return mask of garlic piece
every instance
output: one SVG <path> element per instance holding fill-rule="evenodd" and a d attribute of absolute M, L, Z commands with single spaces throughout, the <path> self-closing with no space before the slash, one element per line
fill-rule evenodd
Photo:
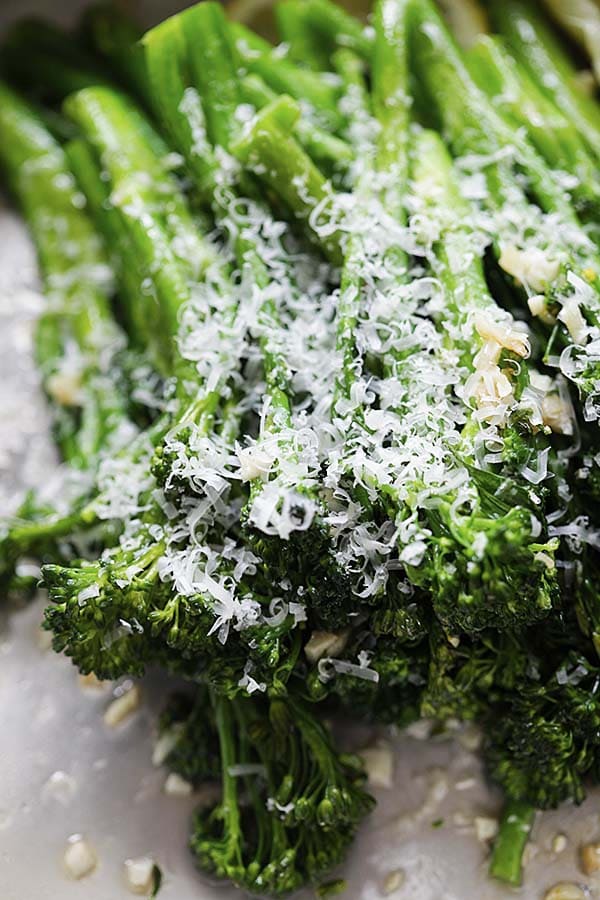
<path fill-rule="evenodd" d="M 600 870 L 600 843 L 596 842 L 592 842 L 581 847 L 580 852 L 581 870 L 587 875 L 591 875 Z"/>
<path fill-rule="evenodd" d="M 44 652 L 48 651 L 52 648 L 53 638 L 52 633 L 40 627 L 37 632 L 37 643 L 38 649 Z"/>
<path fill-rule="evenodd" d="M 99 691 L 106 690 L 110 683 L 110 682 L 100 680 L 94 673 L 89 673 L 85 675 L 79 674 L 78 677 L 79 687 L 83 690 Z"/>
<path fill-rule="evenodd" d="M 498 832 L 498 821 L 491 817 L 475 816 L 474 823 L 477 840 L 483 843 L 489 842 L 495 838 Z"/>
<path fill-rule="evenodd" d="M 523 284 L 537 293 L 541 293 L 558 275 L 560 270 L 560 262 L 549 257 L 546 252 L 538 248 L 532 247 L 522 250 L 512 245 L 503 247 L 498 263 L 503 270 Z"/>
<path fill-rule="evenodd" d="M 140 705 L 141 697 L 141 693 L 138 685 L 132 685 L 129 689 L 112 701 L 105 711 L 104 716 L 104 723 L 109 727 L 114 728 L 131 716 Z"/>
<path fill-rule="evenodd" d="M 546 394 L 542 400 L 541 409 L 543 424 L 550 428 L 554 433 L 568 435 L 573 435 L 573 421 L 571 405 L 556 393 Z"/>
<path fill-rule="evenodd" d="M 394 761 L 392 747 L 387 741 L 379 741 L 378 743 L 359 752 L 359 754 L 363 761 L 368 779 L 369 785 L 375 788 L 380 788 L 389 789 L 393 786 L 394 766 Z"/>
<path fill-rule="evenodd" d="M 313 664 L 325 657 L 337 657 L 344 649 L 347 643 L 350 631 L 346 629 L 341 632 L 313 631 L 310 638 L 304 648 L 304 652 L 309 662 Z"/>
<path fill-rule="evenodd" d="M 176 773 L 170 773 L 167 777 L 164 784 L 164 793 L 170 796 L 174 796 L 178 797 L 189 796 L 193 793 L 193 785 Z"/>
<path fill-rule="evenodd" d="M 559 882 L 549 889 L 544 896 L 544 900 L 587 900 L 585 891 L 575 883 L 565 882 Z"/>
<path fill-rule="evenodd" d="M 384 896 L 388 896 L 396 892 L 405 883 L 406 877 L 404 870 L 400 868 L 392 871 L 385 877 L 382 886 L 382 893 Z"/>
<path fill-rule="evenodd" d="M 559 833 L 554 836 L 552 843 L 552 851 L 557 854 L 564 852 L 568 844 L 567 837 L 563 833 Z"/>
<path fill-rule="evenodd" d="M 97 856 L 92 846 L 79 834 L 74 834 L 69 837 L 68 844 L 63 856 L 63 865 L 69 877 L 78 880 L 88 876 L 96 868 L 97 862 Z"/>
<path fill-rule="evenodd" d="M 83 396 L 81 382 L 81 373 L 65 371 L 63 372 L 56 372 L 49 376 L 46 382 L 46 389 L 48 394 L 59 404 L 63 406 L 81 406 L 83 403 Z"/>
<path fill-rule="evenodd" d="M 154 860 L 149 857 L 138 857 L 140 858 L 127 859 L 124 864 L 124 873 L 125 883 L 129 891 L 134 894 L 141 895 L 147 895 L 153 890 L 155 878 L 155 865 Z"/>
<path fill-rule="evenodd" d="M 477 311 L 473 320 L 475 328 L 480 336 L 485 341 L 492 341 L 522 357 L 527 357 L 530 353 L 529 340 L 527 334 L 515 328 L 511 328 L 510 324 L 496 321 L 487 313 Z"/>
<path fill-rule="evenodd" d="M 581 312 L 578 301 L 575 296 L 568 298 L 562 307 L 558 315 L 558 319 L 565 325 L 571 337 L 576 344 L 580 344 L 585 343 L 588 331 L 588 326 Z"/>

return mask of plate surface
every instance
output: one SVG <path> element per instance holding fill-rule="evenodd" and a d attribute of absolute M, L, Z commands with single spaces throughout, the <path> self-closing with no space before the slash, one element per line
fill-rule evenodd
<path fill-rule="evenodd" d="M 132 719 L 114 731 L 103 725 L 102 714 L 111 698 L 112 685 L 101 690 L 83 689 L 73 665 L 49 651 L 39 627 L 44 600 L 40 597 L 33 605 L 0 618 L 0 897 L 4 900 L 121 900 L 132 896 L 124 886 L 122 874 L 124 859 L 148 854 L 157 860 L 165 874 L 159 900 L 234 900 L 242 895 L 232 889 L 208 885 L 195 871 L 186 847 L 190 815 L 201 797 L 167 797 L 163 790 L 165 773 L 151 764 L 153 726 L 170 682 L 158 672 L 142 682 L 142 704 Z M 414 736 L 378 735 L 391 743 L 394 756 L 393 787 L 375 790 L 379 806 L 362 831 L 341 874 L 349 880 L 345 900 L 377 900 L 385 896 L 408 900 L 502 900 L 516 895 L 486 878 L 487 843 L 476 838 L 476 818 L 495 818 L 498 812 L 498 796 L 484 785 L 471 731 L 424 742 Z M 32 323 L 44 300 L 39 296 L 33 251 L 18 217 L 7 208 L 0 208 L 0 501 L 3 511 L 13 508 L 24 486 L 44 484 L 58 465 L 47 431 L 48 421 L 31 356 Z M 533 900 L 558 881 L 567 880 L 585 884 L 591 898 L 600 897 L 600 885 L 582 877 L 577 867 L 577 848 L 582 841 L 600 840 L 598 790 L 579 809 L 567 808 L 538 818 L 521 896 Z M 82 833 L 94 847 L 100 862 L 94 874 L 79 882 L 68 881 L 60 866 L 68 836 Z M 4 4 L 0 24 L 31 10 L 49 10 L 55 5 L 50 2 Z M 153 0 L 144 5 L 150 19 L 169 6 Z M 559 855 L 552 850 L 554 837 L 566 833 L 567 846 Z M 352 736 L 353 745 L 363 746 L 376 736 L 365 731 Z M 60 9 L 64 17 L 83 4 L 77 2 Z"/>

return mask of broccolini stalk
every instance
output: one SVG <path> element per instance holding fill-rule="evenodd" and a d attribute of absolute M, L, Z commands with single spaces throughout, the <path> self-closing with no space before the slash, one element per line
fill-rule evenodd
<path fill-rule="evenodd" d="M 361 79 L 352 57 L 337 57 L 345 71 L 349 94 L 352 87 L 350 123 L 350 134 L 357 123 L 362 165 L 356 183 L 356 223 L 364 216 L 369 216 L 373 201 L 381 200 L 381 208 L 401 223 L 405 218 L 405 195 L 408 178 L 407 164 L 408 156 L 407 148 L 409 121 L 408 63 L 402 34 L 397 31 L 392 17 L 386 14 L 386 7 L 380 2 L 375 8 L 375 45 L 372 64 L 373 92 L 372 96 L 373 116 L 379 130 L 373 128 L 368 102 Z M 356 346 L 357 327 L 363 300 L 363 278 L 369 238 L 368 230 L 357 225 L 355 231 L 349 234 L 342 273 L 336 321 L 337 347 L 342 357 L 341 374 L 337 380 L 333 408 L 338 411 L 338 401 L 353 404 L 352 392 L 362 371 L 362 362 Z M 407 261 L 397 248 L 394 252 L 399 269 Z M 359 406 L 354 411 L 361 428 L 364 423 L 362 410 Z M 323 10 L 333 5 L 322 3 Z"/>
<path fill-rule="evenodd" d="M 309 6 L 304 0 L 281 0 L 275 4 L 275 16 L 279 35 L 288 49 L 288 58 L 298 65 L 318 71 L 326 71 L 329 67 L 327 48 L 316 31 Z"/>
<path fill-rule="evenodd" d="M 354 153 L 348 142 L 329 133 L 302 115 L 301 115 L 294 127 L 295 136 L 318 167 L 332 177 L 343 175 L 354 158 Z M 241 79 L 240 86 L 242 96 L 245 102 L 251 104 L 258 111 L 276 100 L 277 96 L 258 75 L 249 75 Z"/>
<path fill-rule="evenodd" d="M 239 461 L 229 450 L 240 414 L 238 402 L 222 405 L 220 422 L 217 417 L 218 407 L 235 387 L 238 369 L 245 355 L 243 341 L 248 328 L 248 304 L 253 307 L 252 293 L 241 303 L 240 291 L 245 291 L 245 282 L 236 289 L 220 268 L 211 267 L 206 286 L 190 285 L 187 260 L 171 256 L 169 266 L 152 264 L 147 271 L 164 291 L 158 293 L 176 314 L 169 313 L 169 323 L 180 320 L 172 367 L 177 376 L 177 408 L 166 418 L 169 431 L 155 451 L 152 472 L 159 484 L 154 486 L 150 473 L 137 510 L 133 510 L 120 546 L 91 567 L 67 570 L 45 568 L 45 575 L 55 607 L 48 611 L 48 626 L 55 631 L 55 645 L 72 656 L 81 668 L 108 677 L 129 669 L 139 671 L 150 659 L 181 668 L 180 653 L 190 660 L 192 670 L 204 665 L 206 678 L 218 683 L 224 678 L 229 691 L 259 689 L 262 665 L 270 681 L 285 677 L 286 664 L 279 665 L 280 654 L 297 616 L 285 615 L 281 626 L 271 628 L 261 621 L 261 605 L 252 588 L 240 580 L 259 560 L 228 535 L 240 506 L 226 498 Z M 150 237 L 126 209 L 124 220 L 139 257 L 164 261 L 169 250 L 169 234 L 161 219 L 163 200 L 160 192 L 154 197 L 145 181 L 137 191 L 135 161 L 131 156 L 145 140 L 147 127 L 138 129 L 139 115 L 124 122 L 117 97 L 91 91 L 70 98 L 69 105 L 93 142 L 112 179 L 111 201 L 123 188 L 135 193 L 142 223 L 152 222 Z M 244 632 L 237 656 L 230 640 L 226 649 L 231 662 L 226 669 L 219 654 L 233 620 Z M 147 171 L 161 178 L 149 145 L 142 149 Z M 118 133 L 123 139 L 121 156 L 115 153 Z M 176 203 L 166 224 L 184 226 L 171 220 L 178 209 Z M 134 624 L 123 632 L 120 620 Z M 243 238 L 237 242 L 243 253 L 247 244 Z M 247 672 L 248 665 L 256 674 L 254 681 Z M 170 190 L 168 200 L 177 199 Z"/>
<path fill-rule="evenodd" d="M 142 33 L 141 28 L 113 3 L 99 3 L 86 8 L 81 23 L 81 30 L 91 45 L 111 66 L 126 86 L 138 96 L 144 99 L 147 107 L 152 108 L 151 96 L 143 56 L 143 50 L 139 44 Z"/>
<path fill-rule="evenodd" d="M 479 39 L 469 50 L 466 59 L 472 76 L 481 89 L 487 93 L 496 108 L 500 110 L 514 126 L 525 128 L 532 143 L 553 169 L 561 170 L 575 177 L 570 191 L 583 218 L 592 218 L 599 205 L 600 187 L 596 163 L 588 152 L 585 145 L 567 117 L 549 100 L 524 68 L 512 58 L 499 38 L 486 36 Z"/>
<path fill-rule="evenodd" d="M 547 614 L 558 592 L 553 556 L 557 541 L 545 541 L 539 520 L 535 538 L 532 516 L 544 515 L 540 497 L 534 489 L 548 477 L 550 469 L 539 460 L 547 460 L 551 450 L 545 441 L 536 442 L 531 435 L 544 429 L 544 405 L 538 394 L 530 390 L 525 361 L 529 353 L 528 337 L 507 314 L 500 310 L 488 292 L 475 236 L 468 224 L 468 202 L 461 198 L 444 145 L 433 133 L 424 132 L 416 139 L 414 171 L 415 215 L 427 235 L 439 230 L 428 255 L 444 292 L 443 314 L 431 312 L 442 334 L 446 350 L 457 352 L 459 364 L 470 372 L 466 382 L 454 389 L 469 407 L 460 442 L 452 450 L 470 472 L 474 489 L 468 514 L 458 511 L 452 490 L 427 517 L 434 536 L 434 580 L 431 586 L 435 611 L 446 626 L 459 625 L 467 630 L 492 624 L 527 623 Z M 491 457 L 502 463 L 495 471 L 483 449 L 492 442 L 499 451 Z M 471 541 L 476 534 L 485 546 L 477 548 Z M 489 473 L 478 471 L 481 458 Z"/>
<path fill-rule="evenodd" d="M 339 260 L 342 252 L 342 234 L 349 226 L 342 218 L 342 198 L 333 193 L 330 186 L 290 136 L 286 136 L 277 107 L 271 107 L 270 118 L 252 123 L 243 147 L 244 155 L 255 167 L 255 171 L 284 197 L 289 207 L 307 223 L 314 236 L 330 243 L 329 254 Z M 362 302 L 361 291 L 364 275 L 370 262 L 367 254 L 379 252 L 375 242 L 381 238 L 381 206 L 377 206 L 376 220 L 367 226 L 357 213 L 354 224 L 352 209 L 348 218 L 357 230 L 350 234 L 337 314 L 337 346 L 342 360 L 341 373 L 336 383 L 335 418 L 343 422 L 341 444 L 349 451 L 358 452 L 357 434 L 364 431 L 361 396 L 368 393 L 367 380 L 360 377 L 361 362 L 356 347 L 357 321 Z M 393 212 L 387 216 L 391 222 L 399 206 L 398 196 L 402 196 L 402 175 L 406 180 L 406 163 L 400 162 L 399 150 L 405 147 L 406 103 L 386 103 L 384 92 L 388 89 L 393 99 L 398 100 L 399 81 L 402 81 L 402 98 L 406 100 L 406 73 L 398 63 L 395 46 L 380 67 L 380 110 L 383 120 L 380 139 L 381 166 L 388 165 L 387 178 L 378 171 L 374 180 L 364 134 L 360 151 L 366 151 L 362 160 L 364 175 L 358 191 L 357 207 L 361 211 L 371 203 L 373 192 L 384 194 Z M 349 533 L 340 546 L 341 558 L 353 566 L 354 537 Z M 355 82 L 354 114 L 363 116 L 365 102 L 355 70 L 352 75 Z M 364 508 L 369 508 L 372 499 L 361 483 L 369 478 L 362 473 L 354 486 Z M 395 249 L 390 253 L 397 271 L 405 265 L 406 257 Z M 378 592 L 382 585 L 375 579 L 364 590 Z M 381 539 L 375 543 L 386 556 L 391 548 Z M 275 149 L 284 144 L 286 153 L 279 155 Z M 339 473 L 335 473 L 330 485 L 337 484 Z M 357 421 L 357 428 L 352 427 L 353 416 Z M 338 485 L 345 495 L 346 486 Z M 290 102 L 280 98 L 280 104 Z M 390 224 L 386 217 L 385 228 Z"/>
<path fill-rule="evenodd" d="M 340 6 L 329 0 L 307 0 L 305 6 L 312 26 L 326 38 L 333 47 L 343 47 L 351 50 L 365 59 L 369 59 L 377 54 L 373 47 L 373 32 Z"/>
<path fill-rule="evenodd" d="M 244 166 L 262 178 L 270 187 L 274 188 L 295 216 L 306 223 L 309 231 L 334 265 L 341 263 L 341 231 L 332 227 L 323 228 L 323 219 L 328 224 L 333 217 L 332 203 L 334 190 L 289 132 L 300 116 L 300 110 L 289 96 L 283 95 L 259 112 L 250 123 L 248 128 L 231 149 Z"/>
<path fill-rule="evenodd" d="M 483 315 L 478 335 L 471 320 L 467 338 L 460 338 L 468 319 L 487 305 L 500 325 L 501 314 L 489 296 L 480 264 L 468 264 L 482 252 L 475 236 L 467 231 L 453 234 L 447 223 L 438 237 L 443 255 L 439 266 L 444 292 L 444 316 L 439 318 L 443 332 L 436 340 L 419 317 L 411 285 L 406 282 L 402 233 L 388 225 L 387 240 L 399 242 L 388 247 L 379 234 L 379 250 L 391 271 L 377 275 L 378 291 L 389 298 L 381 322 L 377 322 L 377 305 L 367 316 L 368 299 L 359 304 L 360 330 L 366 333 L 364 321 L 390 334 L 384 361 L 385 379 L 377 392 L 389 418 L 390 433 L 404 452 L 418 445 L 422 468 L 424 458 L 438 459 L 448 483 L 436 485 L 436 510 L 426 511 L 427 501 L 418 500 L 430 478 L 408 490 L 409 470 L 392 472 L 395 462 L 371 439 L 366 457 L 350 457 L 358 479 L 384 498 L 387 494 L 399 508 L 400 558 L 415 583 L 433 589 L 438 614 L 449 628 L 472 630 L 507 621 L 524 623 L 544 615 L 549 611 L 554 593 L 555 572 L 548 573 L 542 557 L 536 558 L 545 545 L 536 543 L 532 535 L 528 491 L 519 491 L 526 507 L 512 510 L 515 497 L 497 498 L 494 475 L 472 481 L 473 463 L 467 468 L 455 456 L 459 427 L 463 426 L 467 410 L 448 395 L 448 383 L 424 375 L 428 367 L 445 371 L 455 353 L 456 379 L 463 380 L 462 366 L 468 363 L 472 374 L 464 389 L 464 401 L 472 402 L 482 375 L 472 357 L 473 345 L 482 347 L 488 336 Z M 385 92 L 394 84 L 390 72 L 399 82 L 396 93 L 407 105 L 406 84 L 398 58 L 406 49 L 402 5 L 394 2 L 381 9 L 378 33 L 389 49 L 387 55 L 379 54 L 382 65 L 380 113 L 382 125 L 376 158 L 379 172 L 385 174 L 386 164 L 400 175 L 381 182 L 382 206 L 393 217 L 403 217 L 402 172 L 407 170 L 397 136 L 403 131 L 394 125 L 399 116 L 405 116 L 402 103 L 385 103 Z M 420 193 L 427 191 L 442 208 L 469 211 L 452 182 L 448 159 L 432 139 L 425 135 L 415 154 L 420 166 Z M 510 556 L 516 561 L 513 573 L 524 587 L 525 603 L 515 606 L 513 589 L 508 588 L 502 561 Z M 504 412 L 517 411 L 518 402 L 505 372 L 500 377 L 508 379 Z M 355 270 L 367 286 L 373 281 L 365 254 Z M 429 529 L 420 540 L 416 503 L 424 506 Z M 459 495 L 475 491 L 466 506 L 472 510 L 461 522 Z M 482 424 L 493 414 L 481 395 L 478 399 Z M 517 357 L 528 354 L 519 332 L 513 335 Z M 471 556 L 478 534 L 486 533 L 485 543 Z M 402 336 L 402 353 L 394 350 L 394 332 Z M 495 429 L 491 421 L 478 438 L 483 441 Z M 424 382 L 432 384 L 431 394 L 424 400 Z M 368 408 L 363 414 L 367 425 L 374 419 Z M 457 287 L 462 304 L 453 306 Z M 533 418 L 543 423 L 533 402 Z M 497 353 L 500 357 L 502 340 L 498 331 Z M 362 232 L 369 235 L 372 229 L 362 224 Z M 418 408 L 423 408 L 423 420 L 419 422 Z M 374 333 L 369 338 L 375 351 Z M 402 297 L 403 311 L 396 305 Z M 432 414 L 441 427 L 427 417 Z"/>
<path fill-rule="evenodd" d="M 296 430 L 291 416 L 290 385 L 291 372 L 284 352 L 285 333 L 280 326 L 281 298 L 288 291 L 287 305 L 291 305 L 298 292 L 290 262 L 276 235 L 279 228 L 266 208 L 255 200 L 237 199 L 244 188 L 236 186 L 238 175 L 234 164 L 230 180 L 215 190 L 212 204 L 216 220 L 231 232 L 243 281 L 259 303 L 256 314 L 266 388 L 265 404 L 260 438 L 257 444 L 241 450 L 243 477 L 252 482 L 247 513 L 248 525 L 261 555 L 267 555 L 282 579 L 289 573 L 300 580 L 323 616 L 340 616 L 344 579 L 331 556 L 328 534 L 317 512 L 320 505 L 314 493 L 315 479 L 302 456 L 301 437 Z M 212 101 L 213 111 L 208 136 L 211 140 L 231 140 L 240 126 L 235 116 L 241 94 L 236 79 L 236 61 L 223 27 L 223 11 L 218 5 L 205 3 L 186 11 L 182 18 L 182 27 L 189 43 L 189 57 L 204 107 Z M 174 41 L 172 29 L 151 34 L 144 39 L 151 69 L 155 66 L 157 86 L 161 60 L 169 55 L 166 46 Z M 212 79 L 207 79 L 203 47 L 209 47 L 209 56 L 218 55 L 229 98 L 225 107 L 219 104 Z M 330 570 L 325 582 L 318 585 L 306 573 L 315 567 L 308 560 L 327 562 Z M 229 146 L 214 149 L 222 156 Z M 283 115 L 289 122 L 288 109 L 284 104 Z M 231 208 L 237 211 L 232 222 Z"/>
<path fill-rule="evenodd" d="M 490 5 L 491 22 L 505 38 L 509 49 L 530 73 L 540 88 L 569 119 L 585 140 L 591 153 L 598 159 L 600 134 L 600 111 L 594 99 L 586 94 L 576 83 L 576 69 L 568 54 L 547 24 L 535 9 L 533 4 L 512 0 L 506 3 L 493 1 Z"/>
<path fill-rule="evenodd" d="M 234 39 L 241 66 L 246 72 L 260 76 L 272 89 L 279 93 L 285 93 L 304 103 L 312 112 L 324 128 L 337 132 L 343 128 L 344 120 L 339 110 L 339 80 L 330 73 L 318 73 L 303 69 L 281 56 L 274 47 L 240 23 L 232 22 L 229 26 Z"/>
<path fill-rule="evenodd" d="M 8 79 L 13 83 L 45 101 L 55 102 L 61 100 L 68 94 L 94 84 L 111 85 L 112 81 L 110 74 L 100 61 L 96 60 L 69 34 L 52 24 L 36 19 L 26 19 L 19 22 L 10 29 L 2 45 L 2 69 Z"/>
<path fill-rule="evenodd" d="M 573 207 L 554 173 L 527 142 L 505 124 L 473 82 L 442 21 L 428 0 L 403 0 L 404 18 L 409 31 L 417 67 L 423 84 L 434 101 L 448 141 L 464 170 L 482 182 L 475 190 L 491 221 L 482 224 L 494 243 L 500 267 L 525 288 L 530 310 L 552 329 L 546 354 L 548 361 L 559 364 L 564 375 L 576 384 L 584 404 L 584 416 L 591 421 L 598 418 L 597 374 L 599 359 L 596 337 L 600 316 L 600 263 L 596 249 L 577 218 Z M 532 202 L 515 177 L 519 171 L 526 173 L 529 190 L 537 202 Z"/>
<path fill-rule="evenodd" d="M 128 416 L 128 405 L 117 359 L 127 341 L 112 318 L 110 305 L 111 279 L 104 250 L 83 207 L 84 200 L 74 181 L 65 153 L 30 107 L 6 86 L 0 83 L 0 127 L 3 137 L 0 153 L 0 163 L 33 235 L 48 303 L 38 322 L 35 338 L 36 352 L 45 388 L 53 406 L 56 438 L 64 458 L 73 466 L 93 473 L 104 454 L 112 455 L 135 436 L 136 429 Z M 27 554 L 46 556 L 53 548 L 56 553 L 56 542 L 89 521 L 86 485 L 77 487 L 72 509 L 65 512 L 27 503 L 7 526 L 0 545 L 0 569 L 3 578 L 11 576 L 16 560 Z"/>
<path fill-rule="evenodd" d="M 118 446 L 120 432 L 125 428 L 129 440 L 133 428 L 127 417 L 127 402 L 122 392 L 114 356 L 125 348 L 125 339 L 113 319 L 109 300 L 111 277 L 103 247 L 82 204 L 84 200 L 77 189 L 64 152 L 29 106 L 7 87 L 2 84 L 0 120 L 3 136 L 0 158 L 9 183 L 19 202 L 34 237 L 49 307 L 43 314 L 37 329 L 36 352 L 47 392 L 54 404 L 58 441 L 67 460 L 78 467 L 93 469 L 102 450 Z"/>
<path fill-rule="evenodd" d="M 332 416 L 343 436 L 343 482 L 349 479 L 353 483 L 351 493 L 363 511 L 372 515 L 376 500 L 382 496 L 373 485 L 378 480 L 362 468 L 364 443 L 370 444 L 371 435 L 379 429 L 367 424 L 369 409 L 369 376 L 364 359 L 367 343 L 361 340 L 359 321 L 369 314 L 369 295 L 384 269 L 390 266 L 398 283 L 406 279 L 407 256 L 397 243 L 390 246 L 390 233 L 395 236 L 405 219 L 405 194 L 407 186 L 407 148 L 409 121 L 408 84 L 408 63 L 404 44 L 394 22 L 394 6 L 379 2 L 375 9 L 375 44 L 372 59 L 372 96 L 368 97 L 356 56 L 346 49 L 337 51 L 336 62 L 344 74 L 350 138 L 355 141 L 361 166 L 354 169 L 356 205 L 348 217 L 348 229 L 336 317 L 336 346 L 341 363 L 332 398 Z M 381 594 L 386 585 L 393 602 L 385 612 L 399 621 L 402 616 L 387 568 L 395 542 L 394 531 L 380 534 L 375 575 L 365 587 L 366 595 Z M 402 584 L 405 596 L 399 600 L 401 608 L 412 593 Z M 351 534 L 341 538 L 341 547 L 355 540 Z M 389 364 L 384 358 L 383 367 L 389 375 Z"/>
<path fill-rule="evenodd" d="M 545 5 L 558 24 L 584 49 L 590 59 L 597 82 L 600 81 L 600 9 L 596 0 L 544 0 Z"/>
<path fill-rule="evenodd" d="M 86 200 L 88 208 L 104 239 L 119 286 L 119 295 L 125 315 L 127 329 L 133 346 L 146 354 L 161 368 L 161 357 L 156 348 L 157 336 L 147 309 L 147 284 L 144 271 L 139 267 L 139 260 L 126 225 L 116 209 L 110 204 L 110 186 L 102 177 L 100 166 L 90 145 L 79 137 L 65 145 L 65 150 L 71 169 Z"/>
<path fill-rule="evenodd" d="M 180 309 L 190 298 L 189 278 L 198 278 L 215 260 L 214 248 L 202 240 L 176 183 L 146 137 L 148 126 L 130 102 L 116 91 L 103 88 L 90 88 L 68 97 L 65 107 L 72 119 L 76 121 L 93 145 L 101 164 L 108 173 L 111 186 L 111 203 L 125 223 L 139 260 L 138 266 L 147 272 L 156 291 L 158 304 L 146 297 L 146 316 L 153 317 L 149 331 L 156 341 L 155 358 L 157 366 L 167 374 L 171 371 L 172 357 L 171 340 L 178 330 Z"/>
<path fill-rule="evenodd" d="M 495 840 L 489 870 L 492 877 L 517 887 L 522 884 L 522 863 L 523 855 L 535 819 L 535 810 L 530 804 L 513 800 L 507 803 L 503 812 L 498 834 Z"/>
<path fill-rule="evenodd" d="M 142 39 L 145 63 L 151 91 L 155 115 L 173 145 L 183 154 L 202 201 L 210 205 L 216 186 L 218 164 L 206 133 L 206 122 L 203 108 L 197 90 L 191 86 L 185 37 L 180 14 L 164 21 L 146 33 Z"/>

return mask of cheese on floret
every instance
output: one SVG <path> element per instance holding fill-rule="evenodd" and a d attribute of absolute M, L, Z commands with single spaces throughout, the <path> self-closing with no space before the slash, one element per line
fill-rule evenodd
<path fill-rule="evenodd" d="M 246 447 L 236 447 L 236 454 L 240 464 L 240 474 L 242 481 L 247 482 L 258 478 L 265 479 L 271 470 L 274 461 L 274 457 L 270 454 L 264 446 L 254 445 Z"/>

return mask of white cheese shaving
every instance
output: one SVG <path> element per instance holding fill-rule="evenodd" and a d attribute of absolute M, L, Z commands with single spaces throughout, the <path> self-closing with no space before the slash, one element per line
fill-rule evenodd
<path fill-rule="evenodd" d="M 318 672 L 320 680 L 325 682 L 331 680 L 335 673 L 347 675 L 376 683 L 379 681 L 379 672 L 364 665 L 350 663 L 349 661 L 327 657 L 323 657 L 318 664 Z"/>
<path fill-rule="evenodd" d="M 246 447 L 242 447 L 236 446 L 236 452 L 240 465 L 240 474 L 242 481 L 247 482 L 259 478 L 263 480 L 267 477 L 274 463 L 274 458 L 267 452 L 265 448 L 258 445 L 253 445 Z"/>

